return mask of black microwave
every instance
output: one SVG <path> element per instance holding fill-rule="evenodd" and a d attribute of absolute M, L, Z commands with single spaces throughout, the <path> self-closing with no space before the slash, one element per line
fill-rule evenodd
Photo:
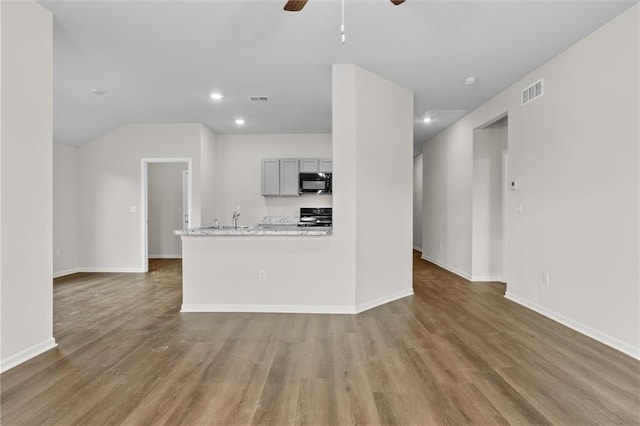
<path fill-rule="evenodd" d="M 299 194 L 310 193 L 321 194 L 332 193 L 332 173 L 318 172 L 301 172 L 299 175 Z"/>

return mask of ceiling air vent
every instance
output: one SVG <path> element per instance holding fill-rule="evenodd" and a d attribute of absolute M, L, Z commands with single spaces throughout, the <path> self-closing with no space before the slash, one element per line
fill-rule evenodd
<path fill-rule="evenodd" d="M 268 101 L 268 96 L 249 96 L 250 101 L 255 102 L 264 102 Z"/>
<path fill-rule="evenodd" d="M 528 103 L 539 97 L 543 96 L 543 80 L 541 79 L 530 86 L 522 90 L 522 96 L 521 100 L 523 105 Z"/>

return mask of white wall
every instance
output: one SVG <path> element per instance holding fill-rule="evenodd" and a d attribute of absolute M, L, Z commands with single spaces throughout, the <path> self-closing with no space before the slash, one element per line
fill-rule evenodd
<path fill-rule="evenodd" d="M 333 220 L 334 258 L 335 262 L 329 263 L 339 274 L 340 282 L 339 286 L 345 289 L 347 296 L 343 304 L 356 306 L 356 245 L 357 241 L 356 218 L 356 170 L 355 165 L 357 161 L 356 130 L 356 74 L 354 65 L 332 65 L 332 127 L 333 179 L 338 183 L 333 190 Z"/>
<path fill-rule="evenodd" d="M 149 163 L 148 168 L 148 251 L 150 258 L 181 258 L 182 250 L 180 237 L 174 234 L 174 230 L 183 228 L 183 171 L 188 170 L 187 163 Z"/>
<path fill-rule="evenodd" d="M 412 294 L 412 214 L 413 194 L 412 190 L 413 170 L 413 93 L 360 67 L 355 67 L 356 77 L 356 160 L 355 164 L 356 174 L 356 243 L 357 276 L 356 301 L 360 305 L 383 299 L 392 294 Z"/>
<path fill-rule="evenodd" d="M 422 257 L 446 268 L 468 279 L 471 279 L 471 233 L 472 211 L 473 137 L 473 124 L 463 119 L 423 145 L 423 216 Z"/>
<path fill-rule="evenodd" d="M 413 162 L 413 240 L 413 247 L 415 250 L 422 251 L 422 228 L 423 212 L 422 214 L 423 206 L 423 155 L 421 154 L 415 156 Z"/>
<path fill-rule="evenodd" d="M 502 262 L 503 212 L 503 195 L 502 162 L 503 152 L 507 147 L 507 118 L 503 119 L 487 127 L 474 130 L 473 155 L 474 153 L 473 172 L 472 253 L 472 281 L 501 281 Z"/>
<path fill-rule="evenodd" d="M 3 252 L 2 248 L 4 239 L 2 234 L 3 224 L 2 218 L 3 204 L 3 181 L 2 177 L 3 173 L 2 148 L 3 144 L 2 141 L 4 133 L 3 134 L 2 123 L 4 118 L 2 106 L 4 102 L 2 101 L 0 93 L 0 333 L 4 333 L 3 323 L 2 306 L 3 271 L 2 265 L 4 261 Z M 3 83 L 2 76 L 2 63 L 3 59 L 2 50 L 3 43 L 2 42 L 2 11 L 3 7 L 1 2 L 0 5 L 0 91 L 1 93 Z M 2 338 L 0 334 L 0 372 L 3 372 L 2 361 L 3 357 L 2 352 Z"/>
<path fill-rule="evenodd" d="M 639 144 L 640 42 L 639 32 L 640 6 L 636 5 L 556 58 L 530 74 L 458 122 L 424 144 L 424 204 L 423 241 L 424 255 L 465 276 L 471 273 L 471 215 L 473 155 L 473 129 L 508 112 L 509 178 L 519 181 L 519 190 L 508 194 L 508 297 L 636 357 L 640 357 L 640 276 L 639 268 L 640 162 Z M 520 90 L 544 77 L 545 96 L 525 106 L 520 106 Z M 550 272 L 550 285 L 541 283 L 542 272 Z M 523 215 L 512 213 L 520 203 L 523 207 Z M 443 250 L 438 250 L 438 241 L 443 242 Z"/>
<path fill-rule="evenodd" d="M 255 135 L 216 135 L 215 179 L 217 208 L 214 216 L 203 218 L 203 225 L 211 224 L 216 217 L 225 225 L 230 225 L 232 213 L 237 206 L 241 206 L 240 224 L 249 225 L 255 224 L 263 217 L 268 215 L 279 216 L 298 216 L 300 207 L 330 207 L 332 203 L 332 195 L 305 195 L 298 197 L 265 197 L 261 195 L 261 159 L 266 158 L 332 158 L 332 138 L 330 134 L 259 134 Z M 340 181 L 336 179 L 336 186 L 340 185 Z"/>
<path fill-rule="evenodd" d="M 56 345 L 53 337 L 52 308 L 52 96 L 53 89 L 52 40 L 52 14 L 36 3 L 31 1 L 0 3 L 1 15 L 1 55 L 2 59 L 1 92 L 1 196 L 2 202 L 1 303 L 0 371 L 4 371 Z"/>
<path fill-rule="evenodd" d="M 76 147 L 62 144 L 53 144 L 53 273 L 54 277 L 79 272 L 78 235 L 77 195 L 78 189 L 77 162 L 78 151 Z"/>
<path fill-rule="evenodd" d="M 139 124 L 123 126 L 81 147 L 78 153 L 78 204 L 80 260 L 83 270 L 138 272 L 144 270 L 142 257 L 141 182 L 141 158 L 192 158 L 192 225 L 197 227 L 200 223 L 201 203 L 201 156 L 202 124 Z"/>
<path fill-rule="evenodd" d="M 407 123 L 407 115 L 412 116 L 412 93 L 355 65 L 334 65 L 332 85 L 332 113 L 334 168 L 334 178 L 341 184 L 334 189 L 334 229 L 336 236 L 345 236 L 341 246 L 345 250 L 342 267 L 349 266 L 344 272 L 348 280 L 355 284 L 355 301 L 359 310 L 412 294 L 411 259 L 412 151 L 411 147 L 413 120 Z M 384 222 L 393 219 L 393 224 Z"/>

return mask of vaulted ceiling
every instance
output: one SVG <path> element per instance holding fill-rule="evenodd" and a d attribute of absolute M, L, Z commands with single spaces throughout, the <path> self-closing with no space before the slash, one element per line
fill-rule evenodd
<path fill-rule="evenodd" d="M 41 1 L 54 15 L 54 142 L 81 145 L 122 124 L 140 122 L 201 122 L 216 133 L 329 133 L 331 129 L 331 63 L 355 63 L 414 92 L 414 145 L 417 152 L 423 142 L 455 121 L 456 114 L 436 114 L 428 125 L 421 120 L 431 111 L 470 111 L 634 4 L 639 0 L 477 1 L 408 0 L 397 7 L 387 0 L 345 0 L 345 44 L 340 41 L 341 7 L 340 0 L 310 0 L 302 12 L 283 12 L 284 1 L 267 0 L 185 1 Z M 213 101 L 208 95 L 215 91 L 225 95 L 221 101 Z M 268 101 L 250 101 L 249 96 L 268 96 Z M 476 84 L 464 85 L 465 77 L 476 76 Z M 233 121 L 241 116 L 246 122 L 241 127 Z M 91 93 L 92 88 L 106 93 Z"/>

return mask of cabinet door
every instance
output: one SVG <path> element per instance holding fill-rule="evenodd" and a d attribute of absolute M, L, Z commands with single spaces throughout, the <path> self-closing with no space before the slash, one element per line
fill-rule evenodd
<path fill-rule="evenodd" d="M 298 159 L 280 159 L 280 195 L 285 196 L 299 196 L 299 163 Z"/>
<path fill-rule="evenodd" d="M 277 196 L 280 192 L 280 163 L 278 159 L 262 159 L 262 196 Z"/>
<path fill-rule="evenodd" d="M 320 159 L 319 162 L 319 172 L 332 172 L 332 160 L 330 159 Z"/>
<path fill-rule="evenodd" d="M 316 159 L 300 159 L 300 165 L 299 163 L 300 168 L 299 172 L 317 172 L 319 171 L 318 166 L 318 160 Z"/>

